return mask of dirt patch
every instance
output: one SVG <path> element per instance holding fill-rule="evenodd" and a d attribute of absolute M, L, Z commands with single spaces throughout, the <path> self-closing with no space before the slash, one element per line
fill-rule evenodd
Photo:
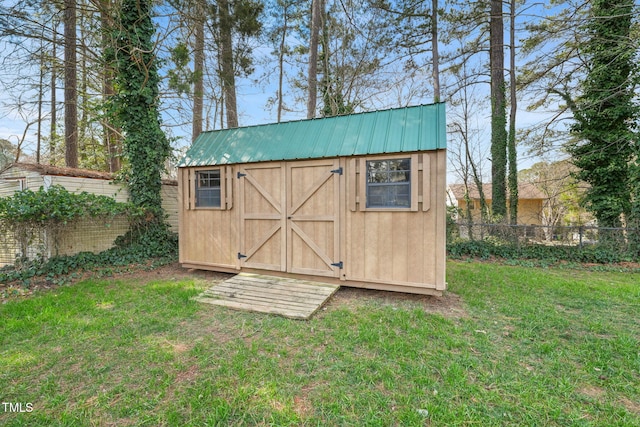
<path fill-rule="evenodd" d="M 112 280 L 125 279 L 138 281 L 142 284 L 155 280 L 169 280 L 198 279 L 209 281 L 215 281 L 224 280 L 232 276 L 231 274 L 200 270 L 188 269 L 182 267 L 177 262 L 153 268 L 149 265 L 138 264 L 114 268 L 107 273 L 105 268 L 98 271 L 87 271 L 75 274 L 66 280 L 64 284 L 53 282 L 45 277 L 35 277 L 29 280 L 28 287 L 18 281 L 4 283 L 0 283 L 0 301 L 4 302 L 31 296 L 40 291 L 46 291 L 62 286 L 68 286 L 83 280 L 94 278 Z M 106 309 L 110 307 L 99 307 Z"/>
<path fill-rule="evenodd" d="M 146 282 L 154 280 L 168 280 L 197 279 L 211 281 L 224 280 L 234 275 L 231 274 L 210 271 L 190 269 L 184 268 L 178 262 L 151 269 L 143 267 L 132 268 L 128 271 L 113 274 L 108 277 L 128 279 L 139 279 L 140 282 Z"/>
<path fill-rule="evenodd" d="M 605 390 L 599 387 L 594 386 L 590 385 L 591 386 L 586 386 L 579 389 L 580 393 L 591 398 L 598 399 L 604 396 L 605 394 Z"/>
<path fill-rule="evenodd" d="M 632 401 L 626 397 L 622 397 L 620 400 L 621 404 L 630 412 L 636 415 L 640 415 L 640 403 Z"/>
<path fill-rule="evenodd" d="M 190 365 L 187 369 L 180 371 L 176 374 L 175 383 L 193 383 L 198 376 L 199 378 L 200 372 L 199 368 L 195 365 Z"/>
<path fill-rule="evenodd" d="M 441 297 L 387 291 L 373 290 L 357 288 L 341 287 L 339 291 L 333 296 L 325 306 L 325 308 L 332 308 L 344 306 L 351 307 L 359 307 L 365 304 L 373 303 L 374 305 L 387 306 L 398 308 L 419 308 L 424 310 L 429 313 L 438 314 L 450 318 L 464 318 L 468 316 L 462 300 L 458 295 L 451 292 L 445 292 Z"/>

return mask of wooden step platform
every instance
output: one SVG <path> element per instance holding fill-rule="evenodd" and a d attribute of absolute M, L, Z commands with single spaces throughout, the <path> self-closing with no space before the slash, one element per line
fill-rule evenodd
<path fill-rule="evenodd" d="M 280 315 L 289 318 L 307 320 L 339 289 L 338 285 L 295 279 L 245 273 L 240 273 L 208 289 L 193 299 L 200 302 L 223 306 L 235 309 Z"/>

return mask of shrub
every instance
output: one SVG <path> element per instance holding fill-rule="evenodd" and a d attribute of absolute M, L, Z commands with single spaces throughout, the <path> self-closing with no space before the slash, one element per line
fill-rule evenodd
<path fill-rule="evenodd" d="M 584 263 L 608 264 L 613 263 L 638 261 L 633 254 L 608 245 L 562 246 L 550 246 L 532 243 L 511 243 L 491 237 L 484 240 L 465 240 L 459 239 L 447 244 L 448 255 L 453 258 L 471 257 L 485 259 L 492 257 L 497 257 L 509 260 L 538 260 L 553 263 L 561 261 Z"/>

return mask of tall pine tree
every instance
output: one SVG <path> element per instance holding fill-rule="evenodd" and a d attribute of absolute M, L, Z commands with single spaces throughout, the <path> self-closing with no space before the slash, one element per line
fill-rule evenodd
<path fill-rule="evenodd" d="M 506 197 L 507 149 L 506 114 L 504 67 L 504 37 L 502 0 L 491 0 L 490 17 L 490 63 L 491 85 L 491 133 L 492 181 L 492 211 L 496 218 L 502 220 L 506 219 L 507 212 Z"/>
<path fill-rule="evenodd" d="M 586 194 L 587 207 L 593 212 L 601 226 L 621 226 L 622 218 L 630 216 L 633 197 L 631 191 L 634 178 L 630 171 L 634 147 L 637 136 L 634 132 L 638 122 L 639 110 L 634 101 L 634 77 L 638 71 L 634 58 L 636 50 L 631 36 L 634 0 L 594 0 L 588 25 L 590 38 L 584 49 L 588 62 L 588 72 L 583 83 L 583 93 L 573 106 L 575 122 L 571 130 L 578 139 L 569 148 L 574 163 L 579 169 L 576 177 L 589 183 L 590 187 Z"/>

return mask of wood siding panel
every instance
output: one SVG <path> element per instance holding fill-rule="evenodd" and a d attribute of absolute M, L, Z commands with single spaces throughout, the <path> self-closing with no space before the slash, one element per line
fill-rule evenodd
<path fill-rule="evenodd" d="M 343 257 L 345 261 L 345 277 L 357 277 L 362 278 L 366 277 L 365 268 L 365 258 L 364 253 L 367 247 L 367 236 L 365 232 L 365 216 L 360 212 L 352 212 L 350 211 L 345 213 L 345 232 L 343 236 L 344 245 L 346 249 Z"/>
<path fill-rule="evenodd" d="M 391 240 L 391 245 L 389 249 L 389 253 L 387 256 L 392 260 L 390 273 L 387 277 L 387 280 L 406 282 L 408 277 L 408 259 L 416 255 L 409 251 L 409 242 L 411 230 L 408 227 L 408 217 L 415 216 L 410 213 L 396 213 L 390 218 Z"/>
<path fill-rule="evenodd" d="M 379 223 L 379 213 L 367 212 L 367 214 L 364 218 L 364 231 L 365 241 L 363 246 L 358 251 L 358 256 L 362 256 L 364 260 L 364 274 L 363 278 L 371 277 L 378 278 L 380 277 L 380 263 L 378 262 L 379 252 L 379 243 L 383 238 L 384 230 Z"/>
<path fill-rule="evenodd" d="M 185 235 L 188 229 L 188 225 L 185 218 L 189 209 L 188 200 L 189 191 L 187 187 L 189 183 L 188 180 L 189 169 L 178 169 L 178 197 L 181 202 L 178 214 L 178 225 L 179 247 L 179 262 L 184 263 L 184 257 L 187 246 L 184 238 L 180 237 Z"/>
<path fill-rule="evenodd" d="M 20 182 L 13 180 L 0 180 L 0 197 L 8 197 L 12 196 L 15 192 L 20 190 Z"/>
<path fill-rule="evenodd" d="M 226 210 L 204 210 L 197 210 L 183 211 L 183 225 L 179 234 L 180 248 L 180 262 L 185 263 L 212 263 L 232 268 L 236 268 L 236 260 L 233 255 L 237 252 L 237 247 L 234 243 L 232 232 L 232 213 Z"/>
<path fill-rule="evenodd" d="M 13 179 L 25 179 L 25 189 L 30 189 L 36 192 L 43 184 L 43 180 L 41 175 L 37 172 L 21 169 L 17 167 L 10 167 L 1 174 L 1 178 L 6 179 L 6 178 Z"/>
<path fill-rule="evenodd" d="M 178 213 L 179 207 L 178 186 L 170 185 L 163 185 L 161 188 L 162 206 L 167 216 L 166 220 L 169 225 L 171 230 L 177 232 L 178 230 Z"/>
<path fill-rule="evenodd" d="M 428 258 L 426 249 L 424 248 L 430 244 L 425 238 L 425 225 L 429 223 L 425 219 L 425 213 L 419 214 L 407 215 L 407 234 L 408 238 L 407 242 L 408 254 L 407 261 L 405 265 L 407 272 L 406 282 L 413 283 L 419 283 L 424 282 L 425 271 L 428 267 Z"/>
<path fill-rule="evenodd" d="M 431 173 L 432 183 L 436 184 L 431 186 L 432 202 L 432 206 L 435 207 L 433 214 L 434 216 L 430 222 L 431 224 L 435 224 L 435 243 L 432 250 L 436 255 L 431 257 L 435 261 L 434 274 L 434 279 L 431 283 L 435 283 L 437 291 L 446 289 L 446 207 L 445 203 L 446 187 L 446 150 L 439 150 L 435 152 L 436 162 L 436 170 Z"/>

